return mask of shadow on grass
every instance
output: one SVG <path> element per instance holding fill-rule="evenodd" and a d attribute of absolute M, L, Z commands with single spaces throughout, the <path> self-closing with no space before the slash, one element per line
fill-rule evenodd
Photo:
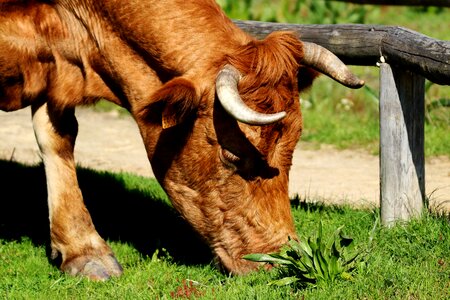
<path fill-rule="evenodd" d="M 326 204 L 326 203 L 319 201 L 314 201 L 308 200 L 304 198 L 302 199 L 297 193 L 291 200 L 291 208 L 301 210 L 307 212 L 311 212 L 320 213 L 325 211 L 328 212 L 332 212 L 340 214 L 345 214 L 352 209 L 349 205 Z"/>
<path fill-rule="evenodd" d="M 209 249 L 172 207 L 156 196 L 152 196 L 138 190 L 129 189 L 119 177 L 109 173 L 100 173 L 85 169 L 78 169 L 78 178 L 85 200 L 86 205 L 93 219 L 96 228 L 102 237 L 109 240 L 129 243 L 144 255 L 152 255 L 156 249 L 165 248 L 172 257 L 175 262 L 188 265 L 210 263 L 212 256 Z M 19 240 L 27 236 L 35 245 L 49 245 L 49 231 L 45 174 L 42 166 L 25 166 L 12 162 L 0 161 L 0 239 L 9 240 Z"/>

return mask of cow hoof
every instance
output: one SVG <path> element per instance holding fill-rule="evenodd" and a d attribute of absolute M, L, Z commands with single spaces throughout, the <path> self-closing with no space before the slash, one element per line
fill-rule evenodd
<path fill-rule="evenodd" d="M 107 255 L 99 256 L 93 256 L 89 255 L 81 256 L 76 257 L 62 264 L 61 270 L 66 273 L 73 276 L 82 276 L 94 281 L 104 281 L 109 279 L 110 277 L 115 276 L 115 277 L 119 276 L 123 273 L 123 269 L 116 259 L 112 254 Z"/>

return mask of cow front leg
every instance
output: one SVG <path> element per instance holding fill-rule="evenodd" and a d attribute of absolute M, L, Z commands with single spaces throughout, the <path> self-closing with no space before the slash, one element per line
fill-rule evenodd
<path fill-rule="evenodd" d="M 62 255 L 61 270 L 71 275 L 82 275 L 94 280 L 105 280 L 112 276 L 118 276 L 122 273 L 122 269 L 113 254 L 111 249 L 95 230 L 91 217 L 84 204 L 81 191 L 78 185 L 73 152 L 77 131 L 77 122 L 73 108 L 62 111 L 53 110 L 50 105 L 44 104 L 32 108 L 33 118 L 33 126 L 45 168 L 48 194 L 48 201 L 51 237 L 52 257 L 55 258 L 58 254 Z"/>

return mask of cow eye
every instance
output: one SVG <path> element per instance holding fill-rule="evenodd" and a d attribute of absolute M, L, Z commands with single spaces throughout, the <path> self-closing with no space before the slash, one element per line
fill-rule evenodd
<path fill-rule="evenodd" d="M 240 157 L 239 157 L 227 149 L 221 148 L 219 155 L 222 162 L 226 165 L 230 167 L 236 167 L 236 164 L 240 162 L 241 161 Z"/>

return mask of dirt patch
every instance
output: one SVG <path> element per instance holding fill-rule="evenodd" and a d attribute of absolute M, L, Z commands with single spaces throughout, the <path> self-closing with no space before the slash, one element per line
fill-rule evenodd
<path fill-rule="evenodd" d="M 297 194 L 304 198 L 323 201 L 329 203 L 348 203 L 360 206 L 377 206 L 379 201 L 379 166 L 378 157 L 361 151 L 349 150 L 339 151 L 330 147 L 323 147 L 319 149 L 312 149 L 308 145 L 300 143 L 295 152 L 291 171 L 289 188 L 291 195 Z M 79 108 L 76 113 L 79 124 L 79 134 L 76 145 L 75 154 L 77 163 L 82 166 L 100 170 L 119 171 L 124 171 L 148 177 L 153 176 L 137 126 L 130 116 L 119 116 L 117 112 L 105 113 L 100 113 L 84 108 Z M 31 123 L 31 113 L 29 108 L 10 113 L 0 112 L 0 159 L 12 160 L 29 164 L 35 164 L 41 162 Z M 446 157 L 438 157 L 426 160 L 426 187 L 427 195 L 431 195 L 431 205 L 438 206 L 450 201 L 450 159 Z"/>

